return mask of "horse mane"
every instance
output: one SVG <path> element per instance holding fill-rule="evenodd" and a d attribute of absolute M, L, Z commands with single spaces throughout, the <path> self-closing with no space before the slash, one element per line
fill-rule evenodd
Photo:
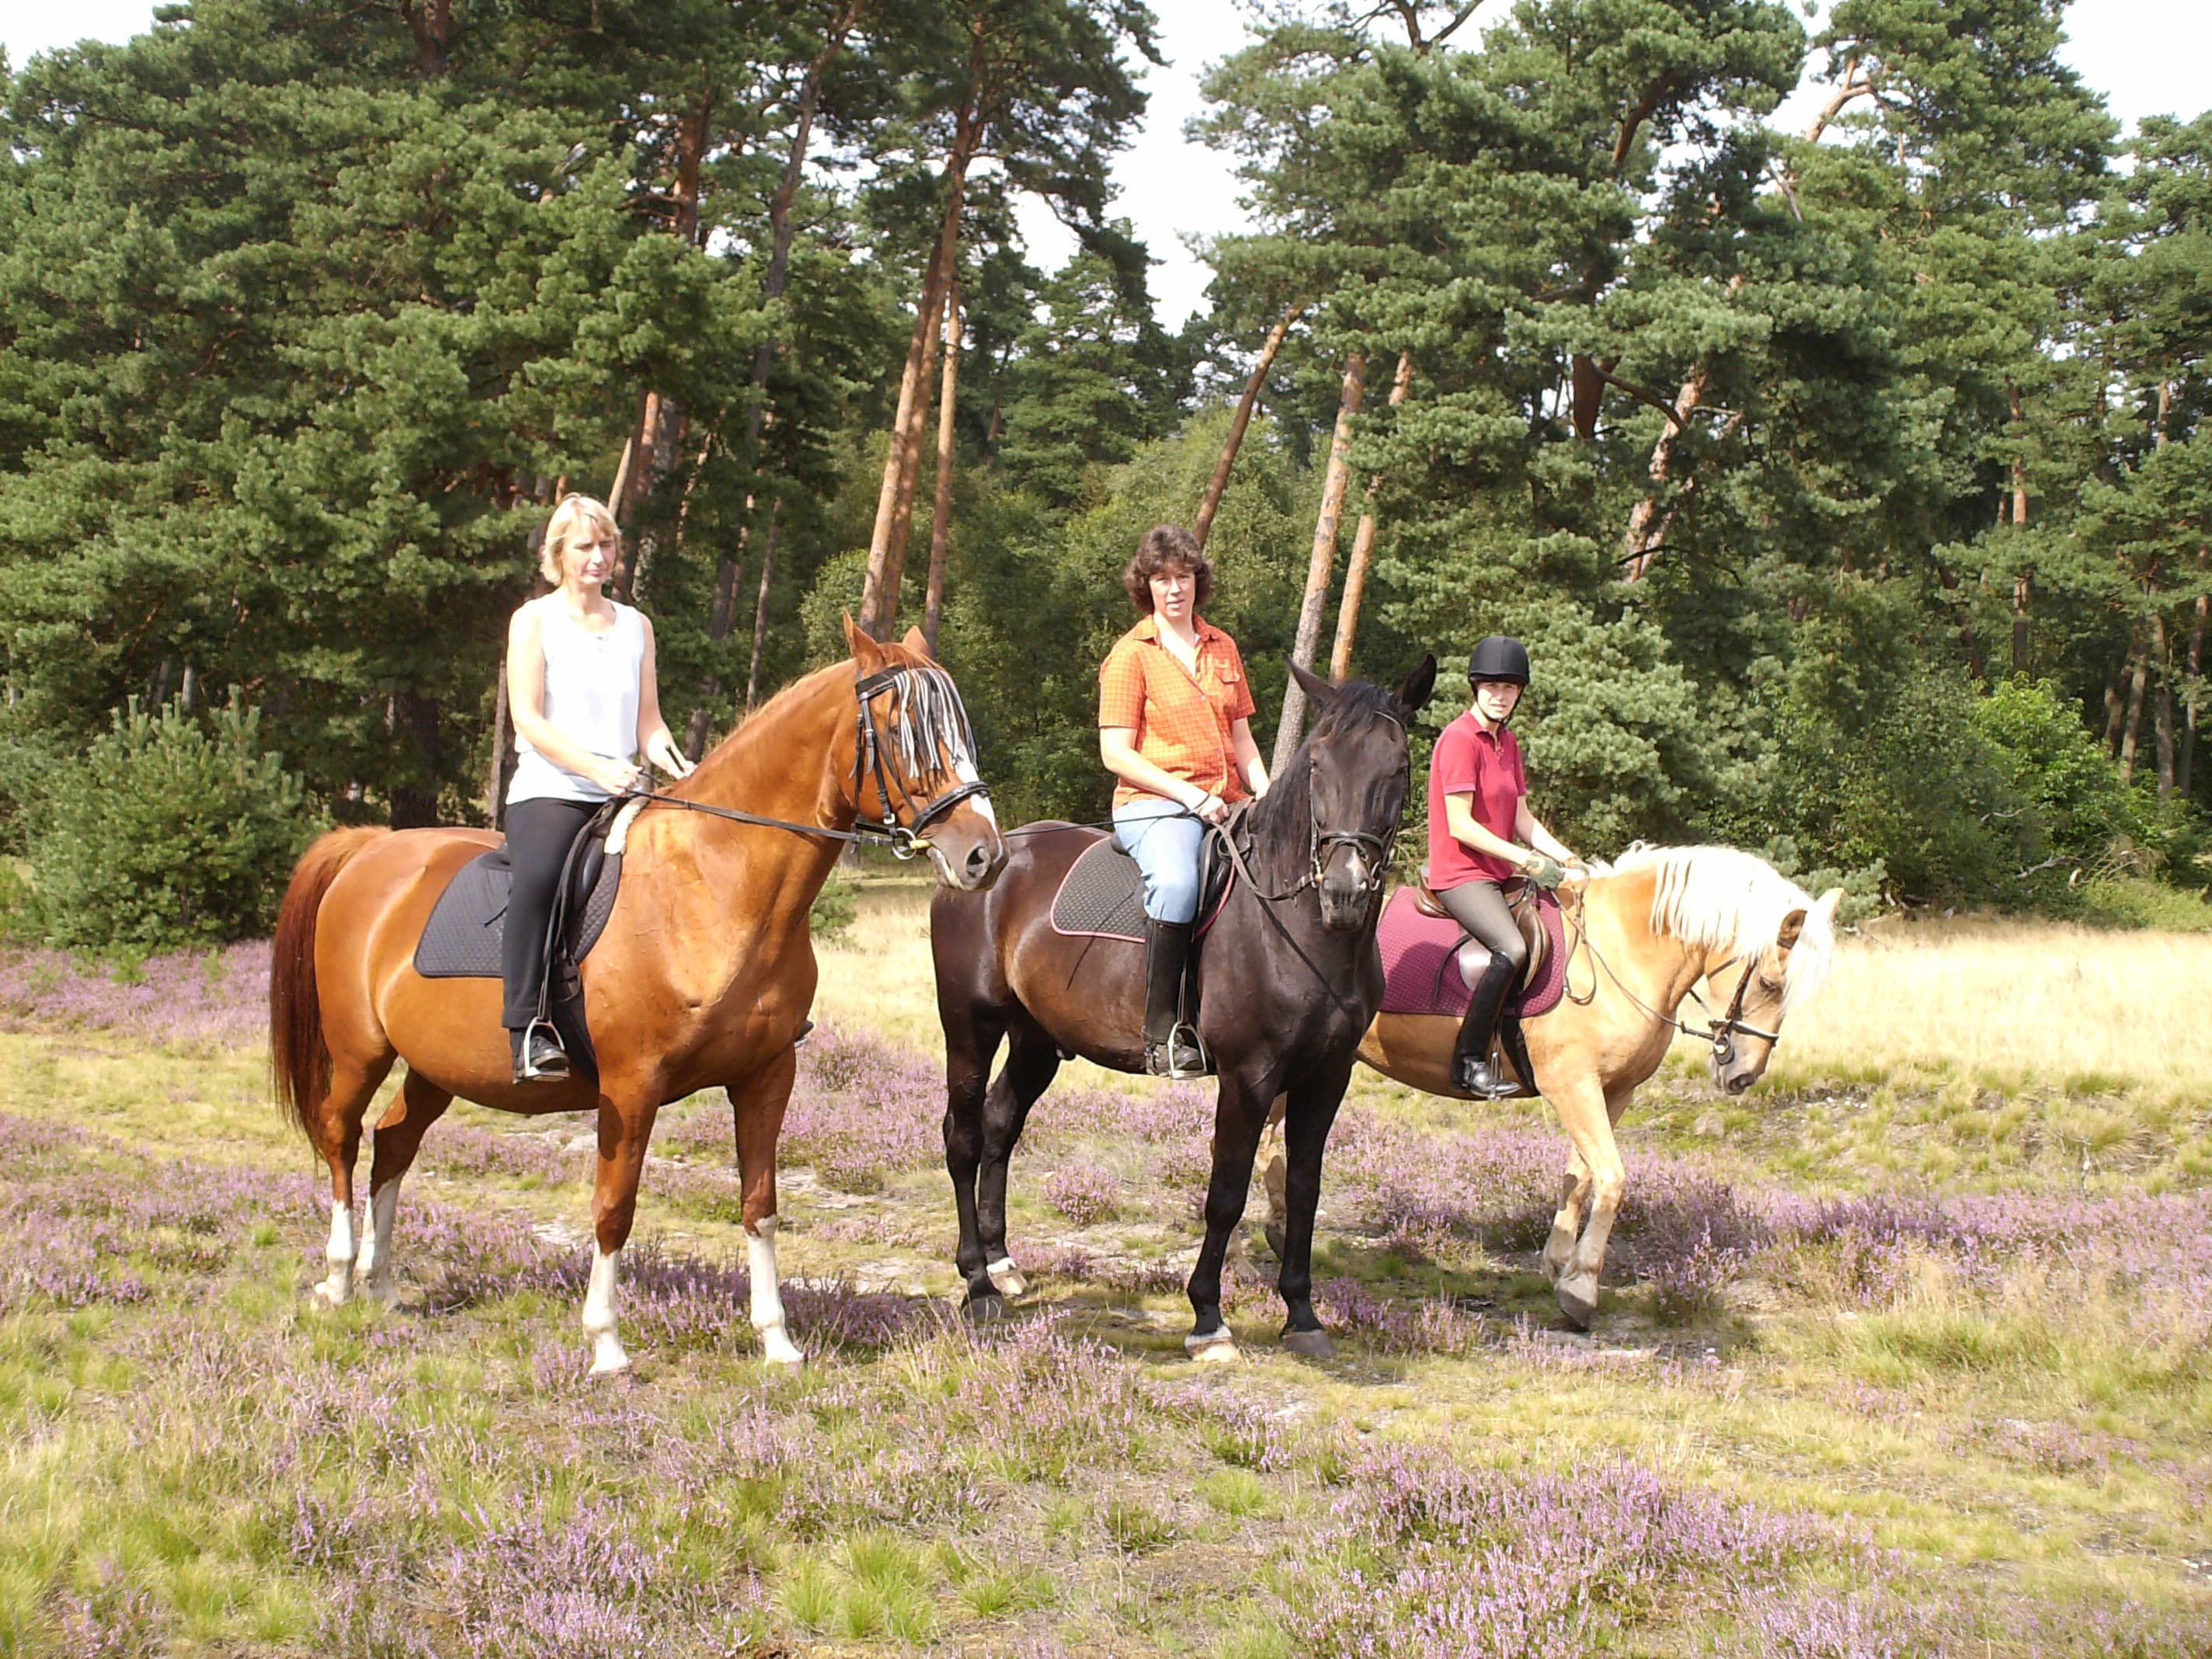
<path fill-rule="evenodd" d="M 1253 848 L 1263 856 L 1277 851 L 1276 842 L 1281 837 L 1301 861 L 1308 854 L 1311 829 L 1312 748 L 1323 734 L 1374 716 L 1396 720 L 1389 690 L 1364 680 L 1349 679 L 1334 688 L 1339 694 L 1311 726 L 1281 772 L 1270 778 L 1267 793 L 1245 809 Z"/>
<path fill-rule="evenodd" d="M 1802 931 L 1788 959 L 1784 991 L 1784 1014 L 1816 992 L 1832 965 L 1834 941 L 1830 915 L 1806 892 L 1753 854 L 1720 846 L 1658 847 L 1632 844 L 1611 867 L 1617 873 L 1650 869 L 1655 878 L 1649 922 L 1653 929 L 1698 946 L 1726 949 L 1738 957 L 1773 945 L 1784 917 L 1794 908 L 1806 911 Z"/>

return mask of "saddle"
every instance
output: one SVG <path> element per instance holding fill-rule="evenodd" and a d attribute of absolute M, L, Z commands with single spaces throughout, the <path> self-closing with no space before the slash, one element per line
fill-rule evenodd
<path fill-rule="evenodd" d="M 1066 936 L 1105 938 L 1141 944 L 1145 939 L 1141 874 L 1134 860 L 1112 835 L 1100 836 L 1069 868 L 1054 896 L 1049 917 L 1054 931 Z M 1218 835 L 1207 835 L 1200 844 L 1199 924 L 1194 939 L 1202 939 L 1219 915 L 1234 874 L 1231 860 L 1221 853 Z"/>
<path fill-rule="evenodd" d="M 1544 919 L 1544 902 L 1534 896 L 1541 890 L 1520 877 L 1501 882 L 1500 886 L 1528 951 L 1528 963 L 1516 990 L 1522 994 L 1543 982 L 1552 949 L 1552 936 Z M 1420 915 L 1459 926 L 1430 884 L 1428 866 L 1420 866 L 1413 905 Z M 1482 947 L 1462 929 L 1458 970 L 1462 980 L 1471 984 L 1484 966 L 1484 955 Z"/>
<path fill-rule="evenodd" d="M 645 804 L 641 799 L 609 800 L 580 831 L 567 854 L 549 926 L 547 1006 L 573 1064 L 596 1079 L 596 1061 L 585 1018 L 580 968 L 603 932 L 618 895 L 627 830 Z M 436 901 L 413 954 L 414 970 L 423 978 L 501 977 L 505 917 L 512 875 L 504 844 L 460 866 Z"/>

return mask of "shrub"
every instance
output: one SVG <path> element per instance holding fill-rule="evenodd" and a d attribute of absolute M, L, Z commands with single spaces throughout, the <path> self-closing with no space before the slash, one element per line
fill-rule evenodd
<path fill-rule="evenodd" d="M 856 919 L 858 886 L 854 881 L 833 869 L 812 902 L 810 911 L 810 927 L 814 938 L 823 940 L 838 940 L 848 933 Z"/>
<path fill-rule="evenodd" d="M 36 877 L 35 930 L 54 945 L 104 951 L 134 951 L 226 943 L 268 931 L 292 860 L 319 826 L 303 811 L 304 786 L 262 742 L 258 710 L 241 708 L 234 702 L 203 723 L 172 703 L 150 716 L 133 700 L 82 757 L 54 769 L 34 811 L 31 858 Z"/>

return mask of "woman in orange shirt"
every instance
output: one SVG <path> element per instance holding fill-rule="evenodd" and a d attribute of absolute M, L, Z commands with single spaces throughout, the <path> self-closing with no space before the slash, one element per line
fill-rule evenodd
<path fill-rule="evenodd" d="M 1236 643 L 1198 615 L 1213 592 L 1212 570 L 1193 532 L 1178 526 L 1158 526 L 1146 533 L 1123 577 L 1125 590 L 1144 617 L 1116 642 L 1101 666 L 1100 727 L 1101 759 L 1120 780 L 1112 811 L 1118 839 L 1135 860 L 1143 876 L 1147 953 L 1145 1034 L 1146 1070 L 1155 1076 L 1198 1076 L 1204 1062 L 1194 1040 L 1180 1024 L 1180 990 L 1196 920 L 1198 856 L 1206 827 L 1224 823 L 1234 801 L 1265 793 L 1268 776 L 1248 723 L 1255 708 Z"/>

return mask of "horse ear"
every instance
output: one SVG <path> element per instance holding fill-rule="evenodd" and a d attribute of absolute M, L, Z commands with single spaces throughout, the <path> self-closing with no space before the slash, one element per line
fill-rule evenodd
<path fill-rule="evenodd" d="M 844 630 L 851 656 L 863 675 L 875 671 L 884 661 L 882 647 L 856 625 L 848 611 L 842 613 Z"/>
<path fill-rule="evenodd" d="M 930 653 L 925 636 L 918 627 L 911 625 L 899 642 L 902 647 L 918 658 L 926 660 L 930 659 Z"/>
<path fill-rule="evenodd" d="M 1291 677 L 1319 709 L 1334 705 L 1339 695 L 1336 688 L 1291 659 L 1288 665 Z"/>
<path fill-rule="evenodd" d="M 1425 707 L 1432 696 L 1437 671 L 1437 662 L 1432 653 L 1425 653 L 1419 665 L 1407 676 L 1395 694 L 1395 701 L 1409 717 Z"/>
<path fill-rule="evenodd" d="M 1784 951 L 1793 949 L 1800 939 L 1808 912 L 1801 906 L 1788 912 L 1784 918 L 1778 932 L 1776 941 L 1777 947 Z"/>
<path fill-rule="evenodd" d="M 1834 887 L 1828 890 L 1816 901 L 1813 914 L 1825 925 L 1832 929 L 1835 916 L 1844 893 L 1841 887 Z"/>

